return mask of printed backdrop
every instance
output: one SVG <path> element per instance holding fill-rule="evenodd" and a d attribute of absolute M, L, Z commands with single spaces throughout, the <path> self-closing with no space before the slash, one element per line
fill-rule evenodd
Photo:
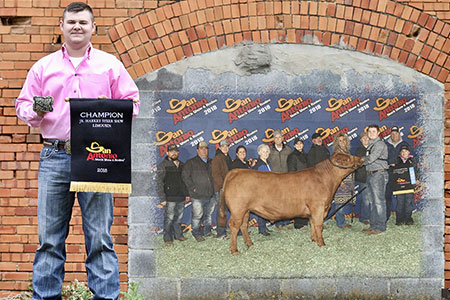
<path fill-rule="evenodd" d="M 256 94 L 194 94 L 161 92 L 157 94 L 152 108 L 157 121 L 157 130 L 154 137 L 155 150 L 159 159 L 158 163 L 164 158 L 168 145 L 177 144 L 180 148 L 180 158 L 183 162 L 196 155 L 196 146 L 201 140 L 210 143 L 209 157 L 213 158 L 219 143 L 226 138 L 230 144 L 230 157 L 234 159 L 237 145 L 244 145 L 247 149 L 247 159 L 258 157 L 256 150 L 261 143 L 271 144 L 273 140 L 273 131 L 281 128 L 286 143 L 292 148 L 293 140 L 298 137 L 304 141 L 306 153 L 312 145 L 311 137 L 314 132 L 322 132 L 323 141 L 332 153 L 332 142 L 336 134 L 343 132 L 347 134 L 351 141 L 351 153 L 353 154 L 360 143 L 359 136 L 368 124 L 377 124 L 381 130 L 381 137 L 388 139 L 391 126 L 395 125 L 400 127 L 403 140 L 407 141 L 415 154 L 422 138 L 420 125 L 416 123 L 418 119 L 417 108 L 420 104 L 421 98 L 418 93 L 408 92 L 397 94 L 390 94 L 377 91 L 372 92 L 364 90 L 359 94 L 344 94 L 326 95 L 322 93 L 310 94 L 270 94 L 266 93 Z M 189 230 L 191 212 L 189 203 L 186 203 L 184 222 Z M 359 199 L 354 212 L 359 215 Z M 351 214 L 351 208 L 347 207 L 346 212 Z M 162 225 L 162 214 L 159 223 Z"/>

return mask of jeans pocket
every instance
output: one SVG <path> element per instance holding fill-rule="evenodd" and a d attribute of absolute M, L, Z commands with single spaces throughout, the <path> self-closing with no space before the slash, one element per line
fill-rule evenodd
<path fill-rule="evenodd" d="M 44 146 L 42 150 L 41 149 L 40 160 L 45 160 L 51 157 L 55 153 L 55 149 L 52 147 L 50 147 Z"/>

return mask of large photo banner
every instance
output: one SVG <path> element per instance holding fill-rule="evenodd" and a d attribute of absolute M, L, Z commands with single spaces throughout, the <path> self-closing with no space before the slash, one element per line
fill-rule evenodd
<path fill-rule="evenodd" d="M 70 191 L 91 192 L 131 193 L 131 125 L 133 106 L 132 100 L 114 99 L 86 99 L 77 98 L 70 99 L 71 121 L 71 184 Z"/>
<path fill-rule="evenodd" d="M 284 142 L 292 148 L 294 139 L 299 138 L 304 141 L 304 148 L 307 153 L 312 145 L 311 136 L 317 132 L 321 134 L 324 143 L 332 153 L 333 138 L 339 133 L 347 134 L 351 142 L 351 151 L 352 155 L 360 144 L 360 134 L 371 124 L 377 124 L 380 128 L 380 137 L 387 141 L 392 126 L 398 126 L 403 140 L 409 144 L 414 154 L 418 154 L 417 149 L 422 138 L 422 130 L 418 122 L 417 109 L 420 95 L 412 90 L 396 93 L 364 90 L 359 93 L 326 95 L 320 92 L 307 94 L 272 94 L 268 93 L 228 94 L 194 94 L 158 92 L 152 109 L 157 120 L 157 128 L 154 138 L 155 151 L 159 162 L 163 159 L 169 145 L 174 144 L 180 146 L 180 159 L 184 162 L 196 155 L 196 145 L 203 140 L 209 144 L 209 157 L 213 158 L 220 142 L 226 139 L 230 144 L 230 156 L 234 160 L 236 147 L 241 144 L 247 148 L 247 159 L 258 158 L 256 148 L 262 143 L 273 144 L 273 131 L 280 128 L 284 137 Z M 190 213 L 187 209 L 184 220 L 188 229 L 190 222 Z M 356 204 L 354 213 L 359 214 Z M 189 203 L 185 206 L 189 209 Z"/>

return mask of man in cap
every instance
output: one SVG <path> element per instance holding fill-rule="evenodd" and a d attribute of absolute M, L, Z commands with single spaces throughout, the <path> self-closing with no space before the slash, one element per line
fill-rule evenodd
<path fill-rule="evenodd" d="M 307 156 L 307 164 L 308 168 L 313 166 L 317 164 L 317 163 L 326 159 L 330 157 L 330 153 L 328 149 L 323 144 L 322 138 L 321 136 L 321 132 L 315 132 L 312 136 L 312 141 L 313 143 Z"/>
<path fill-rule="evenodd" d="M 231 168 L 232 161 L 228 154 L 229 150 L 229 142 L 225 139 L 219 142 L 219 147 L 216 152 L 216 154 L 212 161 L 212 173 L 214 184 L 214 196 L 217 207 L 219 207 L 223 184 L 227 173 Z M 219 209 L 217 209 L 216 217 L 217 233 L 216 238 L 222 239 L 226 238 L 226 227 L 219 227 L 218 223 L 218 219 Z"/>
<path fill-rule="evenodd" d="M 203 141 L 197 144 L 197 156 L 194 157 L 187 161 L 182 171 L 182 177 L 191 199 L 192 207 L 192 232 L 195 239 L 199 242 L 204 241 L 204 236 L 208 236 L 211 232 L 212 216 L 215 205 L 213 180 L 211 166 L 211 161 L 208 156 L 208 144 Z M 201 228 L 201 222 L 203 222 L 203 228 Z"/>
<path fill-rule="evenodd" d="M 184 212 L 184 204 L 187 193 L 186 188 L 181 176 L 183 164 L 178 158 L 179 154 L 179 150 L 177 146 L 172 144 L 167 147 L 167 155 L 157 167 L 156 189 L 162 205 L 164 206 L 164 233 L 163 237 L 164 241 L 167 246 L 173 246 L 173 240 L 184 241 L 186 240 L 181 229 L 181 223 Z"/>
<path fill-rule="evenodd" d="M 392 187 L 392 183 L 393 169 L 395 165 L 396 161 L 399 156 L 401 147 L 406 145 L 410 150 L 409 144 L 405 141 L 403 141 L 401 135 L 399 126 L 392 126 L 391 129 L 390 136 L 386 143 L 388 151 L 388 160 L 389 168 L 388 172 L 389 176 L 388 182 L 386 186 L 386 196 L 385 194 L 386 202 L 386 212 L 387 220 L 389 220 L 391 214 L 393 193 Z"/>

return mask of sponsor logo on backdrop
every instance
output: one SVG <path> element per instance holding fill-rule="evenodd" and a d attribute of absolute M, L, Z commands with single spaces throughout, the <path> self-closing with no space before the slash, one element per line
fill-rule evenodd
<path fill-rule="evenodd" d="M 422 127 L 419 127 L 415 125 L 412 125 L 410 128 L 410 133 L 408 136 L 408 138 L 412 139 L 413 144 L 413 148 L 419 147 L 423 139 L 423 136 L 422 131 L 423 131 Z"/>
<path fill-rule="evenodd" d="M 87 155 L 86 161 L 92 160 L 93 161 L 115 162 L 124 162 L 125 160 L 126 159 L 120 158 L 119 159 L 117 153 L 113 153 L 111 149 L 108 149 L 102 146 L 97 142 L 92 142 L 90 146 L 85 148 L 88 152 L 88 157 Z"/>
<path fill-rule="evenodd" d="M 294 128 L 292 129 L 288 127 L 285 127 L 285 128 L 281 130 L 283 135 L 283 141 L 287 143 L 288 143 L 298 137 L 299 138 L 303 140 L 304 140 L 308 139 L 308 135 L 309 129 L 305 129 L 301 131 L 300 130 L 299 128 Z M 262 140 L 262 142 L 268 143 L 269 145 L 273 145 L 274 138 L 273 134 L 275 130 L 275 129 L 271 128 L 267 128 L 265 131 L 265 136 Z"/>
<path fill-rule="evenodd" d="M 160 112 L 161 110 L 161 105 L 162 101 L 163 100 L 159 99 L 155 101 L 154 101 L 151 106 L 152 107 L 151 110 L 152 114 L 155 114 Z"/>
<path fill-rule="evenodd" d="M 258 139 L 256 133 L 257 135 L 258 130 L 256 129 L 250 132 L 246 129 L 239 130 L 236 128 L 229 130 L 224 130 L 216 129 L 211 132 L 212 139 L 209 140 L 209 143 L 214 144 L 216 149 L 219 148 L 219 143 L 223 140 L 227 140 L 230 147 L 238 144 L 244 142 L 246 146 L 250 144 Z"/>
<path fill-rule="evenodd" d="M 385 125 L 379 125 L 379 132 L 380 130 L 379 136 L 380 138 L 385 140 L 389 138 L 390 136 L 391 131 L 389 126 Z M 367 126 L 365 130 L 367 131 Z"/>
<path fill-rule="evenodd" d="M 340 128 L 339 126 L 336 126 L 332 128 L 318 128 L 314 131 L 321 134 L 323 144 L 327 147 L 331 146 L 337 134 L 342 133 L 346 134 L 349 138 L 351 140 L 358 137 L 357 130 L 359 129 L 357 128 L 350 129 L 347 127 Z"/>
<path fill-rule="evenodd" d="M 185 132 L 181 129 L 175 131 L 167 131 L 169 132 L 161 131 L 157 131 L 155 135 L 156 141 L 152 144 L 159 146 L 160 152 L 161 157 L 165 155 L 167 151 L 168 146 L 172 144 L 179 145 L 177 146 L 182 146 L 190 141 L 192 147 L 195 147 L 199 142 L 204 140 L 202 135 L 205 131 L 201 131 L 196 133 L 195 134 L 193 130 L 189 130 Z"/>
<path fill-rule="evenodd" d="M 325 110 L 331 113 L 331 120 L 332 122 L 343 117 L 349 113 L 357 109 L 358 113 L 362 113 L 364 111 L 369 108 L 369 103 L 370 99 L 362 100 L 359 98 L 352 99 L 350 96 L 345 99 L 341 99 L 331 98 L 328 101 L 328 107 L 325 108 Z"/>
<path fill-rule="evenodd" d="M 291 99 L 281 98 L 278 101 L 278 107 L 275 108 L 275 111 L 280 113 L 282 123 L 295 117 L 307 110 L 309 110 L 310 115 L 321 109 L 321 104 L 320 106 L 321 99 L 314 101 L 311 98 L 303 99 L 299 97 L 295 99 L 289 98 Z"/>
<path fill-rule="evenodd" d="M 173 115 L 173 119 L 174 125 L 187 119 L 195 115 L 204 109 L 205 115 L 218 108 L 213 104 L 217 102 L 217 98 L 209 102 L 206 98 L 201 98 L 203 99 L 197 100 L 194 96 L 188 100 L 184 99 L 179 100 L 179 99 L 172 98 L 169 102 L 169 106 L 170 108 L 166 110 L 166 112 Z M 211 108 L 209 112 L 208 110 L 209 106 Z"/>
<path fill-rule="evenodd" d="M 400 99 L 397 97 L 393 98 L 378 98 L 376 101 L 376 105 L 373 109 L 378 112 L 379 118 L 379 122 L 391 116 L 399 111 L 403 109 L 405 113 L 416 107 L 414 103 L 416 99 L 414 98 L 408 101 L 406 97 Z"/>
<path fill-rule="evenodd" d="M 256 98 L 253 100 L 249 97 L 243 99 L 237 99 L 229 98 L 225 100 L 225 108 L 222 109 L 223 112 L 228 113 L 228 118 L 229 124 L 232 124 L 233 122 L 241 119 L 253 112 L 258 110 L 259 115 L 271 109 L 270 105 L 271 99 L 268 99 L 262 102 L 261 98 Z"/>

